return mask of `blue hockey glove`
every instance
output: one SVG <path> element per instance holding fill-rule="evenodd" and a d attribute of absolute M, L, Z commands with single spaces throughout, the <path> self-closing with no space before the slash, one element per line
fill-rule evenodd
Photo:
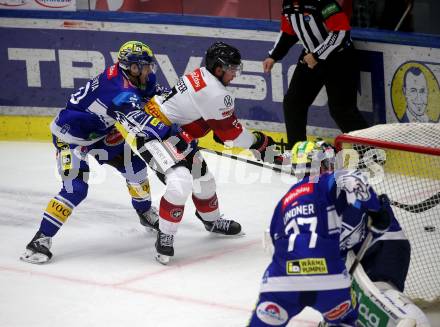
<path fill-rule="evenodd" d="M 375 233 L 382 234 L 386 232 L 389 228 L 391 223 L 392 213 L 389 212 L 389 210 L 392 210 L 390 206 L 390 201 L 386 193 L 378 196 L 381 206 L 380 210 L 376 212 L 374 211 L 368 211 L 369 219 L 369 227 L 371 231 Z"/>

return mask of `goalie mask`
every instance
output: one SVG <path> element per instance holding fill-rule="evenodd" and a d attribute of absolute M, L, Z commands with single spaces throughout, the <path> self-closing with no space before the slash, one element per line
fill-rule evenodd
<path fill-rule="evenodd" d="M 330 172 L 334 170 L 335 158 L 335 150 L 333 146 L 318 138 L 316 141 L 301 141 L 296 143 L 292 149 L 291 156 L 292 170 L 297 178 L 301 178 L 312 175 L 314 176 L 326 172 Z"/>
<path fill-rule="evenodd" d="M 205 65 L 208 71 L 215 75 L 215 69 L 220 66 L 224 72 L 228 70 L 234 72 L 236 76 L 240 75 L 242 71 L 243 65 L 241 61 L 241 55 L 238 49 L 223 42 L 216 42 L 210 46 L 206 52 L 205 61 Z"/>

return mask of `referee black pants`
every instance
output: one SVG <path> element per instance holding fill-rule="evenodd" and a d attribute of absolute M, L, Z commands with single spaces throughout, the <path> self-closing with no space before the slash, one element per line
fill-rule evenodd
<path fill-rule="evenodd" d="M 358 65 L 354 49 L 347 49 L 335 54 L 325 62 L 321 62 L 312 69 L 305 64 L 299 61 L 290 82 L 288 90 L 284 97 L 283 103 L 284 115 L 288 141 L 288 149 L 290 149 L 296 142 L 306 140 L 306 130 L 308 110 L 323 86 L 325 86 L 328 97 L 328 105 L 330 110 L 330 114 L 340 129 L 344 133 L 369 127 L 367 123 L 357 108 L 357 87 L 359 80 L 359 74 Z"/>

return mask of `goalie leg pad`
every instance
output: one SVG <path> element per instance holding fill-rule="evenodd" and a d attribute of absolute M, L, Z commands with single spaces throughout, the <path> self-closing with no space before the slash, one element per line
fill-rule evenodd
<path fill-rule="evenodd" d="M 408 240 L 402 240 L 380 240 L 374 243 L 367 251 L 361 262 L 364 269 L 368 276 L 373 282 L 380 281 L 390 283 L 396 287 L 399 291 L 403 291 L 406 278 L 410 262 L 410 244 Z"/>

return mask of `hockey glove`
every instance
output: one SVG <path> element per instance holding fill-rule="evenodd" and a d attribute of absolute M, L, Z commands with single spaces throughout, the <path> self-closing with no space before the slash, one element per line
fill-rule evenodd
<path fill-rule="evenodd" d="M 170 134 L 169 138 L 164 141 L 166 144 L 170 145 L 175 149 L 176 153 L 181 154 L 185 157 L 190 153 L 196 149 L 198 145 L 197 139 L 194 139 L 179 126 L 173 123 L 170 130 Z"/>
<path fill-rule="evenodd" d="M 214 131 L 213 133 L 213 138 L 215 142 L 220 144 L 224 145 L 224 143 L 215 133 Z"/>
<path fill-rule="evenodd" d="M 275 143 L 273 139 L 265 134 L 259 131 L 252 132 L 256 139 L 254 143 L 250 148 L 250 150 L 254 150 L 253 153 L 256 158 L 269 163 L 274 163 L 274 157 L 281 154 L 275 149 Z"/>
<path fill-rule="evenodd" d="M 381 206 L 380 210 L 376 212 L 374 211 L 368 211 L 367 213 L 369 216 L 369 227 L 371 231 L 375 233 L 382 234 L 386 232 L 389 228 L 391 223 L 392 215 L 393 214 L 388 211 L 391 210 L 390 203 L 388 196 L 384 194 L 378 196 Z"/>
<path fill-rule="evenodd" d="M 147 114 L 141 110 L 135 110 L 126 114 L 116 111 L 116 118 L 121 124 L 127 132 L 135 134 L 139 138 L 143 138 L 146 140 L 156 139 L 161 140 L 169 135 L 170 127 L 164 124 L 162 121 Z"/>

